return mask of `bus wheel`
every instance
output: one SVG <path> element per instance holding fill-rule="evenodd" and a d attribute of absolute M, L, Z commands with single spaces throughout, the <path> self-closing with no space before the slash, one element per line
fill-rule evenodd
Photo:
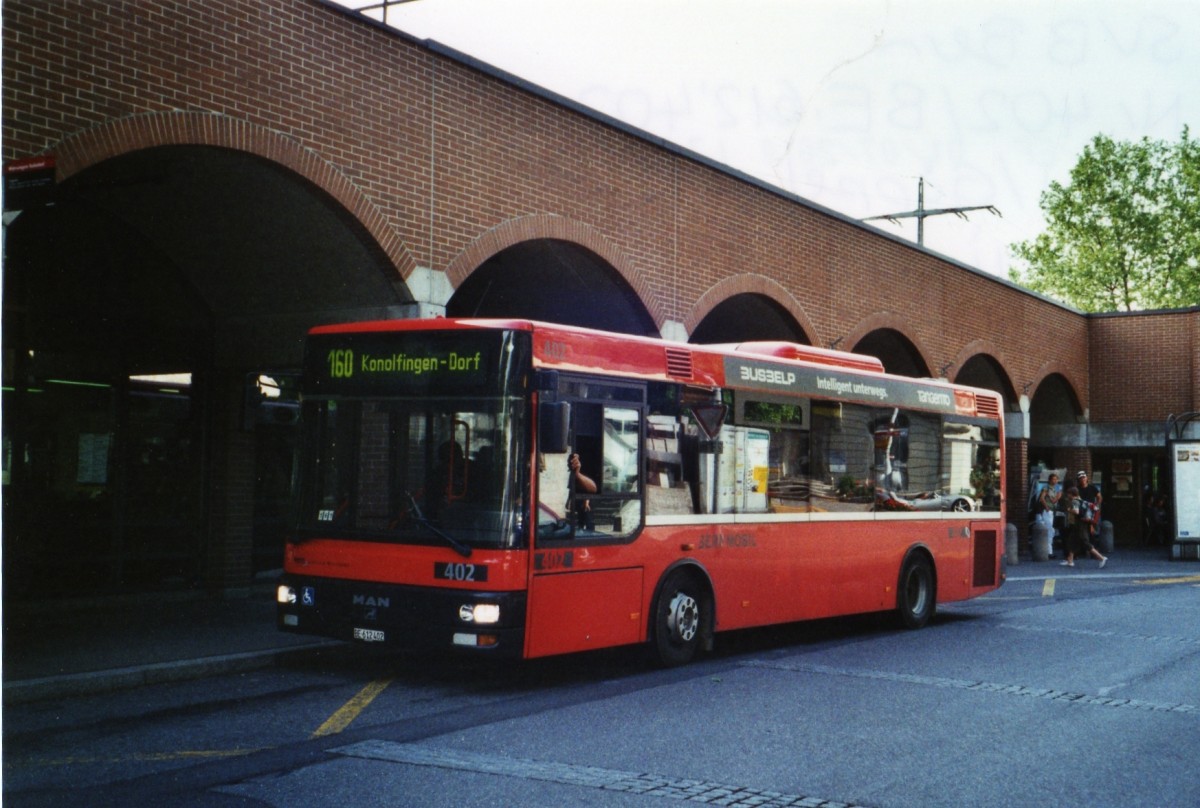
<path fill-rule="evenodd" d="M 709 602 L 694 577 L 678 571 L 671 574 L 663 584 L 655 607 L 654 645 L 658 660 L 664 666 L 671 667 L 686 664 L 693 658 L 699 645 L 707 617 L 706 612 Z"/>
<path fill-rule="evenodd" d="M 906 560 L 900 575 L 897 598 L 897 609 L 902 626 L 911 629 L 923 628 L 933 617 L 936 607 L 936 588 L 932 566 L 928 558 L 920 553 L 915 553 Z"/>

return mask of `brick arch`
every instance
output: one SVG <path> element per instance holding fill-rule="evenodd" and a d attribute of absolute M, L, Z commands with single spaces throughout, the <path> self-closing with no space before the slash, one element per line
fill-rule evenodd
<path fill-rule="evenodd" d="M 1074 395 L 1075 401 L 1082 411 L 1088 409 L 1088 403 L 1084 396 L 1080 395 L 1080 390 L 1087 388 L 1080 383 L 1078 367 L 1056 360 L 1050 360 L 1039 367 L 1031 377 L 1030 381 L 1025 385 L 1025 389 L 1032 400 L 1033 395 L 1045 380 L 1051 376 L 1056 375 L 1061 376 L 1066 382 Z"/>
<path fill-rule="evenodd" d="M 992 357 L 1004 372 L 1008 380 L 1009 386 L 1013 386 L 1012 373 L 1008 370 L 1009 364 L 1000 346 L 990 340 L 981 338 L 972 341 L 963 346 L 955 356 L 946 370 L 946 377 L 952 379 L 965 365 L 969 360 L 978 355 L 984 355 Z"/>
<path fill-rule="evenodd" d="M 136 115 L 115 120 L 68 135 L 52 149 L 56 156 L 58 180 L 63 181 L 83 170 L 106 160 L 144 149 L 168 145 L 190 145 L 219 147 L 252 154 L 287 168 L 330 195 L 361 225 L 387 256 L 402 279 L 407 279 L 417 265 L 408 247 L 389 224 L 381 211 L 345 174 L 311 149 L 276 131 L 244 120 L 218 114 L 198 112 L 159 112 Z"/>
<path fill-rule="evenodd" d="M 877 330 L 886 329 L 894 330 L 904 336 L 913 346 L 927 370 L 935 368 L 929 359 L 930 354 L 920 340 L 912 332 L 907 321 L 899 315 L 892 312 L 879 312 L 865 318 L 852 328 L 848 332 L 839 342 L 836 347 L 842 350 L 853 351 L 858 343 L 869 334 Z"/>
<path fill-rule="evenodd" d="M 630 258 L 596 227 L 564 216 L 549 214 L 538 214 L 513 218 L 501 223 L 480 235 L 450 261 L 445 273 L 452 287 L 456 289 L 482 264 L 505 249 L 523 242 L 546 239 L 560 240 L 586 248 L 608 263 L 632 289 L 651 317 L 656 327 L 661 328 L 667 319 L 657 302 L 646 280 L 650 273 L 636 270 Z"/>
<path fill-rule="evenodd" d="M 1004 397 L 1006 405 L 1011 411 L 1019 410 L 1019 401 L 1007 360 L 999 346 L 990 340 L 982 338 L 966 343 L 943 369 L 940 375 L 955 381 L 968 362 L 977 357 L 987 357 L 995 363 L 1003 388 L 997 391 Z"/>
<path fill-rule="evenodd" d="M 797 300 L 783 285 L 768 277 L 752 273 L 743 273 L 722 280 L 712 286 L 698 299 L 685 319 L 685 329 L 691 335 L 701 322 L 719 305 L 729 299 L 741 294 L 755 294 L 770 298 L 782 306 L 787 313 L 792 316 L 802 331 L 814 346 L 818 344 L 816 329 L 812 321 Z"/>

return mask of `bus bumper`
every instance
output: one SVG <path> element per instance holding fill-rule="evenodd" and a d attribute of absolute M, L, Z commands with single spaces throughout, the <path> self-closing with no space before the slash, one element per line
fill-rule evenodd
<path fill-rule="evenodd" d="M 280 630 L 390 648 L 418 649 L 426 651 L 465 651 L 514 658 L 523 656 L 526 608 L 526 592 L 485 592 L 325 579 L 316 577 L 285 576 L 277 589 L 277 625 Z"/>

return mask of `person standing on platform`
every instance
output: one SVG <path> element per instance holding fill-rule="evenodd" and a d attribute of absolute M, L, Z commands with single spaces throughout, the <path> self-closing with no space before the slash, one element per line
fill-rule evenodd
<path fill-rule="evenodd" d="M 1037 515 L 1037 520 L 1046 526 L 1049 538 L 1050 558 L 1054 557 L 1054 544 L 1055 532 L 1054 517 L 1062 494 L 1057 474 L 1051 473 L 1045 486 L 1040 493 L 1039 498 L 1040 511 Z"/>
<path fill-rule="evenodd" d="M 1070 487 L 1065 494 L 1065 505 L 1067 525 L 1065 540 L 1066 550 L 1066 559 L 1060 565 L 1073 568 L 1075 555 L 1085 553 L 1099 560 L 1099 568 L 1104 568 L 1108 559 L 1099 552 L 1091 543 L 1091 524 L 1088 520 L 1090 510 L 1086 501 L 1082 499 L 1080 491 L 1077 487 Z"/>

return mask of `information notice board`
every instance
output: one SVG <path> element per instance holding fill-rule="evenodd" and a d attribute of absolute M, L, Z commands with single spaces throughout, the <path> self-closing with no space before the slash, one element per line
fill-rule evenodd
<path fill-rule="evenodd" d="M 1200 543 L 1200 440 L 1169 440 L 1168 451 L 1172 472 L 1174 502 L 1175 542 Z"/>

